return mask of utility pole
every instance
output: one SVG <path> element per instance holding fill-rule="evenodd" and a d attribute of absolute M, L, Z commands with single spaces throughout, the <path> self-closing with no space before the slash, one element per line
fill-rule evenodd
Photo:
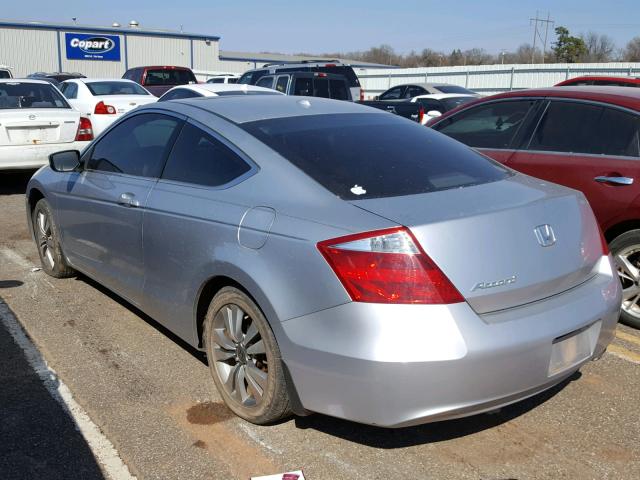
<path fill-rule="evenodd" d="M 548 36 L 549 25 L 553 25 L 556 23 L 550 19 L 550 13 L 548 12 L 546 19 L 542 18 L 539 18 L 539 13 L 540 12 L 536 11 L 536 18 L 530 18 L 530 25 L 534 26 L 533 40 L 532 63 L 535 63 L 535 59 L 536 45 L 538 38 L 543 45 L 542 63 L 544 64 L 545 60 Z M 542 36 L 542 25 L 544 25 L 544 39 Z"/>

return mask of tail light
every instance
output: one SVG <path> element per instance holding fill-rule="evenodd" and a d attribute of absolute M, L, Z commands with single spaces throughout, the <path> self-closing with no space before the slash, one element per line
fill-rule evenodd
<path fill-rule="evenodd" d="M 359 302 L 406 304 L 447 304 L 461 302 L 465 300 L 452 283 L 422 249 L 410 231 L 405 226 L 346 236 L 319 242 L 317 247 L 336 274 L 352 299 Z"/>
<path fill-rule="evenodd" d="M 94 114 L 116 114 L 116 108 L 110 105 L 107 105 L 102 101 L 101 101 L 95 105 Z"/>
<path fill-rule="evenodd" d="M 80 119 L 76 136 L 75 141 L 89 141 L 94 139 L 91 121 L 85 117 L 80 117 Z"/>
<path fill-rule="evenodd" d="M 419 106 L 418 123 L 422 124 L 424 119 L 425 112 L 423 104 Z"/>
<path fill-rule="evenodd" d="M 364 101 L 365 99 L 365 93 L 363 88 L 361 88 L 360 91 L 360 101 Z"/>

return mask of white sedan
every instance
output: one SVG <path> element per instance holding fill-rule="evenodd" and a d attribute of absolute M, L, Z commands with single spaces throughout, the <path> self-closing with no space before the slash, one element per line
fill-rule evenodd
<path fill-rule="evenodd" d="M 90 122 L 71 106 L 57 88 L 47 81 L 31 79 L 0 79 L 0 170 L 37 168 L 48 163 L 48 158 L 51 153 L 64 150 L 81 150 L 94 138 Z"/>
<path fill-rule="evenodd" d="M 424 115 L 421 123 L 424 125 L 432 118 L 440 116 L 446 112 L 466 103 L 468 103 L 480 97 L 480 95 L 468 94 L 453 93 L 449 94 L 429 94 L 421 95 L 411 98 L 410 102 L 419 103 L 424 107 Z"/>
<path fill-rule="evenodd" d="M 60 89 L 72 106 L 85 116 L 91 120 L 94 134 L 98 135 L 117 119 L 137 106 L 155 102 L 157 98 L 137 83 L 127 79 L 99 79 L 79 78 L 65 81 L 60 84 Z"/>
<path fill-rule="evenodd" d="M 176 86 L 169 90 L 158 99 L 158 101 L 164 101 L 190 98 L 205 97 L 209 97 L 235 95 L 281 95 L 283 94 L 272 89 L 244 84 L 192 84 Z"/>

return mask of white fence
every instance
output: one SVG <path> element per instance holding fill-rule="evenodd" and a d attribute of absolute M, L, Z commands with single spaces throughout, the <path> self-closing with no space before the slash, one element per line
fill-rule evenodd
<path fill-rule="evenodd" d="M 448 83 L 462 86 L 483 94 L 492 94 L 517 89 L 547 87 L 572 77 L 585 75 L 624 76 L 640 76 L 640 63 L 620 62 L 616 63 L 552 64 L 532 64 L 464 66 L 450 67 L 434 67 L 391 69 L 360 69 L 356 71 L 364 89 L 366 98 L 370 99 L 393 86 L 407 83 L 438 82 Z"/>

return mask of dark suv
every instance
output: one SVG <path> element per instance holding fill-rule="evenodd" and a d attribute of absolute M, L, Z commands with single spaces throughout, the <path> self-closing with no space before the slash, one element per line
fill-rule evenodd
<path fill-rule="evenodd" d="M 301 72 L 292 72 L 290 73 L 280 73 L 276 75 L 267 75 L 263 76 L 257 81 L 256 86 L 270 88 L 287 95 L 320 97 L 338 100 L 343 100 L 352 101 L 349 83 L 345 76 L 323 73 Z"/>
<path fill-rule="evenodd" d="M 121 78 L 132 80 L 140 84 L 157 97 L 161 96 L 167 91 L 173 87 L 179 85 L 194 84 L 198 83 L 196 77 L 189 68 L 176 66 L 145 66 L 128 69 Z"/>
<path fill-rule="evenodd" d="M 296 72 L 325 73 L 323 74 L 343 75 L 347 80 L 350 91 L 350 97 L 354 100 L 364 100 L 364 90 L 362 89 L 356 73 L 350 65 L 340 63 L 339 61 L 329 60 L 331 61 L 307 61 L 296 64 L 269 64 L 259 69 L 249 70 L 242 75 L 238 83 L 242 84 L 259 85 L 259 80 L 266 75 L 277 76 L 284 74 Z"/>

